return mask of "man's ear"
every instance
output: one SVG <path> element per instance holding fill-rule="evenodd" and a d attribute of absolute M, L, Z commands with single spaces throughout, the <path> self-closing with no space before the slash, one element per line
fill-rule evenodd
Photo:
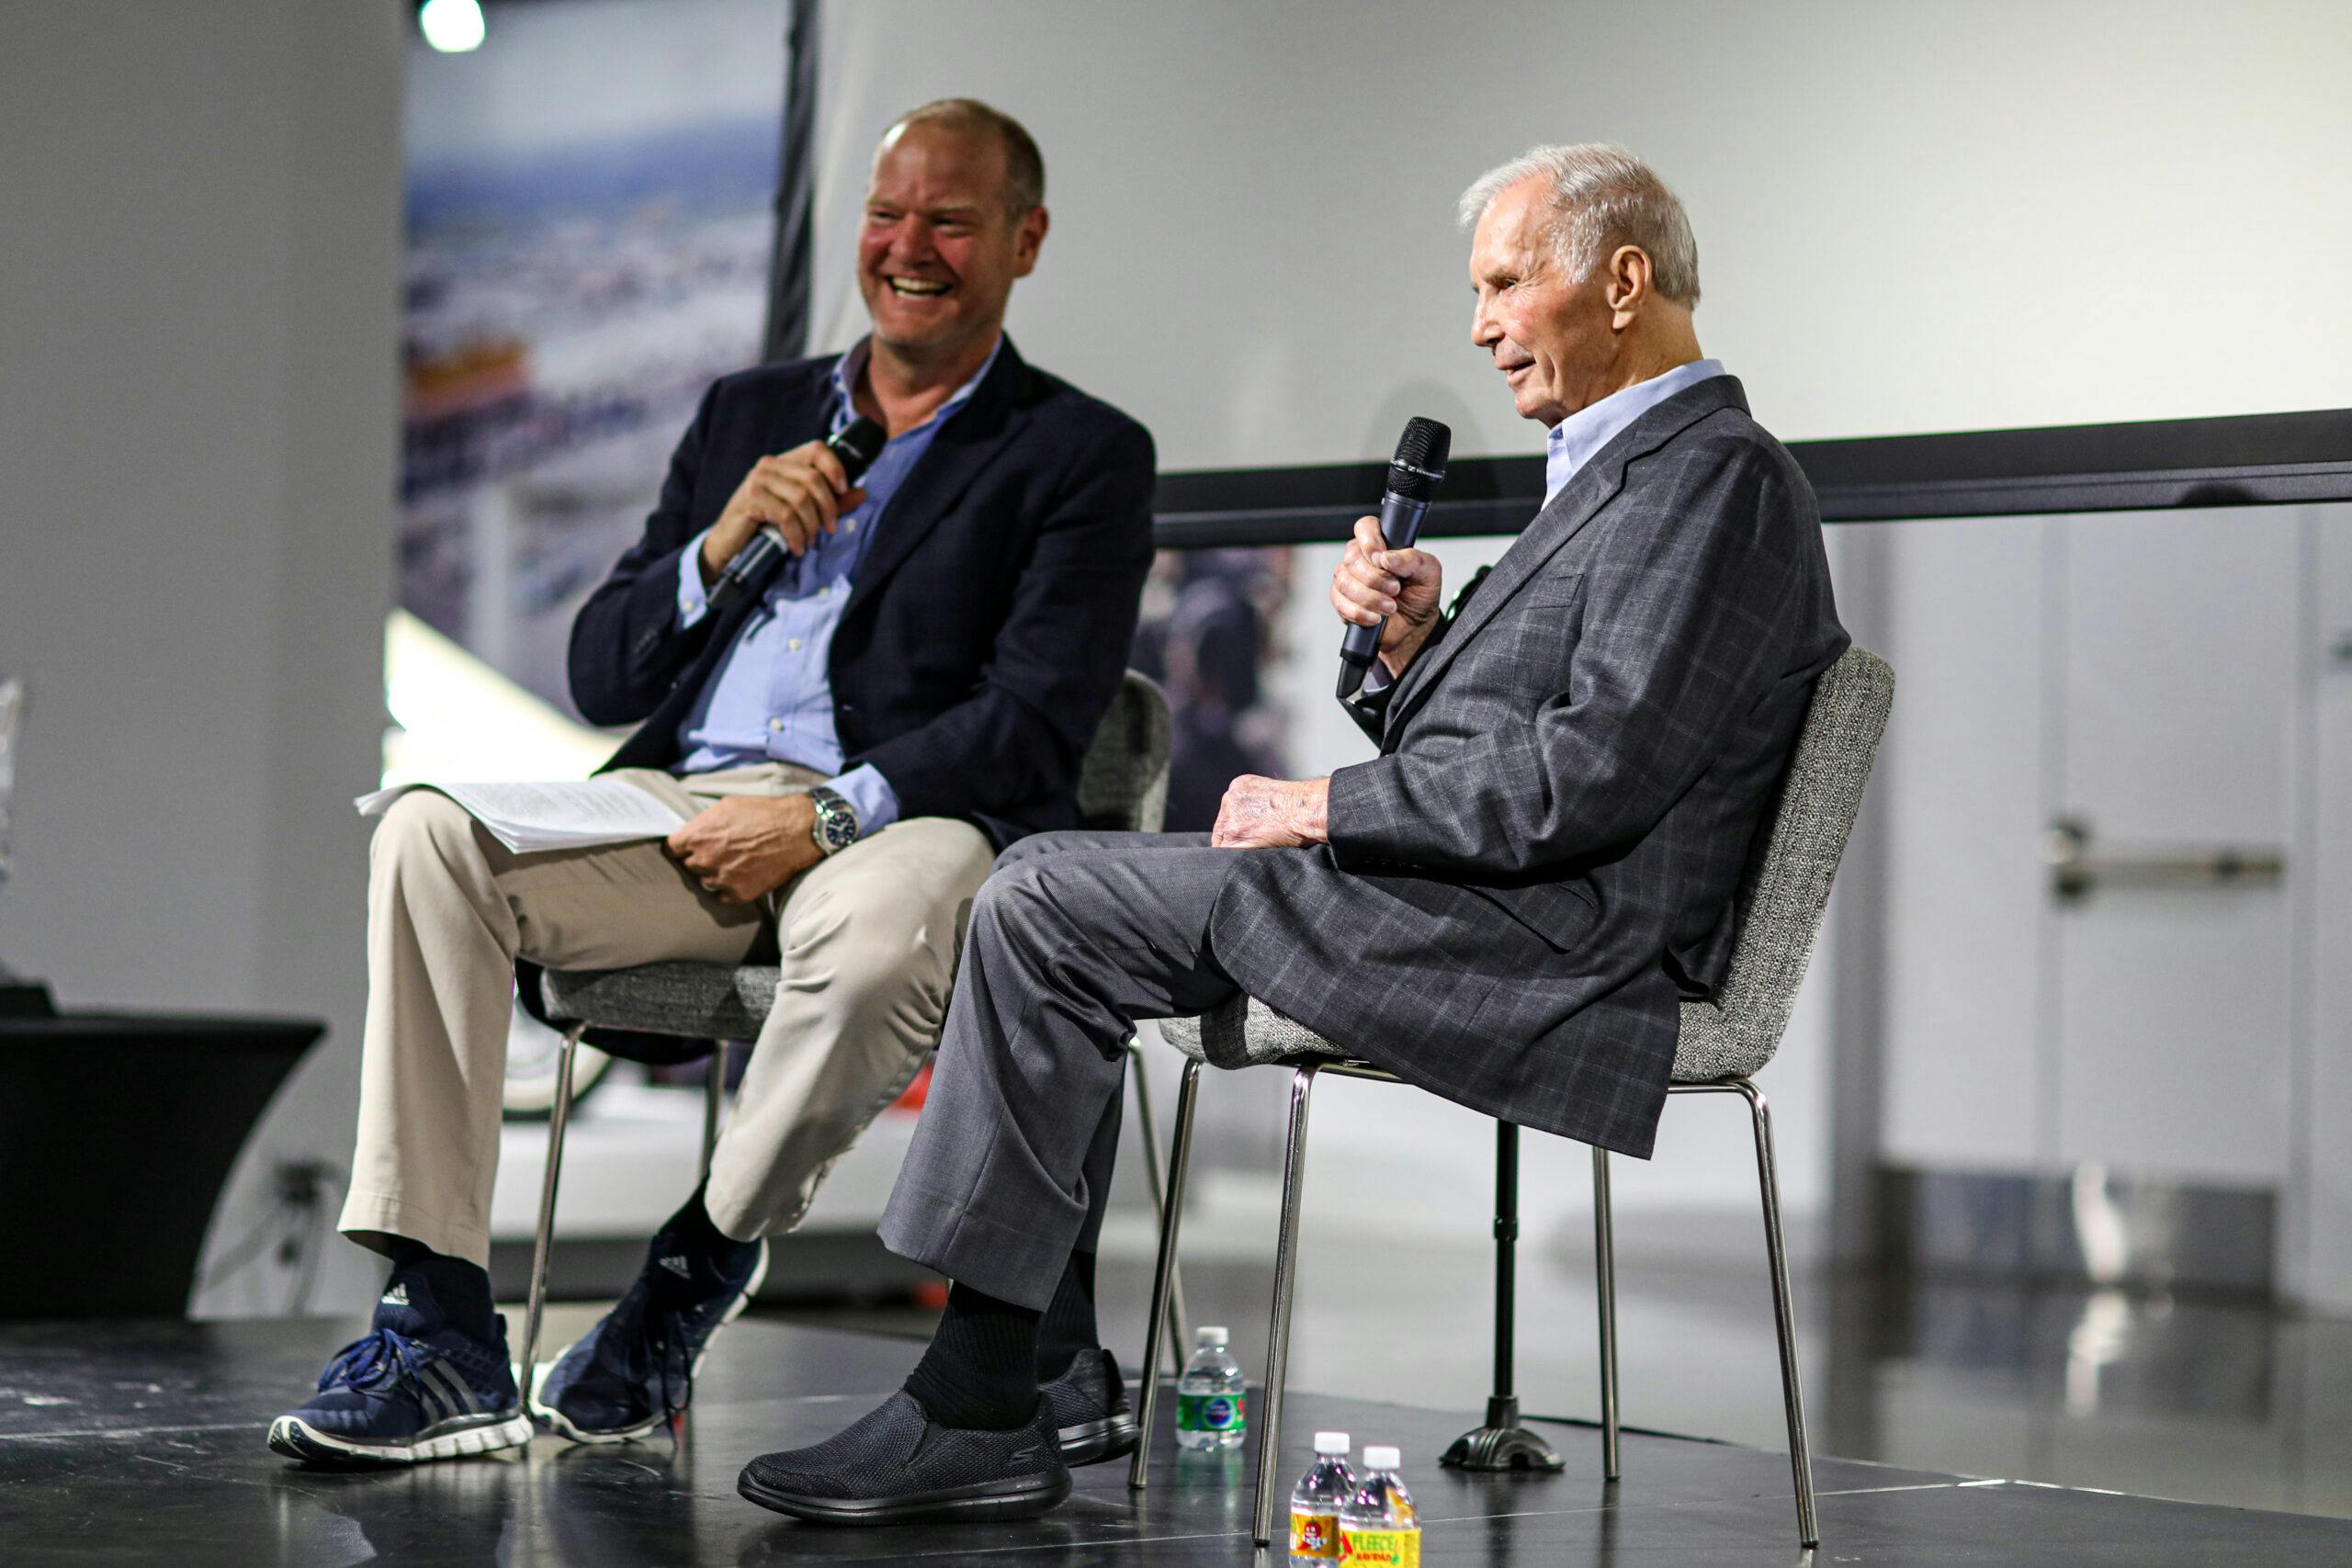
<path fill-rule="evenodd" d="M 1049 213 L 1044 206 L 1033 208 L 1020 219 L 1016 233 L 1015 276 L 1027 276 L 1035 267 L 1042 243 L 1049 226 Z"/>
<path fill-rule="evenodd" d="M 1650 297 L 1653 279 L 1651 260 L 1640 246 L 1628 244 L 1618 247 L 1607 263 L 1604 300 L 1612 312 L 1612 328 L 1622 331 L 1631 326 Z"/>

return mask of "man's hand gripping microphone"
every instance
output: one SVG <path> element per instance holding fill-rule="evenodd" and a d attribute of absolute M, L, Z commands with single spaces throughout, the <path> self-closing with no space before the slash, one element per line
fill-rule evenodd
<path fill-rule="evenodd" d="M 749 543 L 731 558 L 710 591 L 707 602 L 712 615 L 723 614 L 741 599 L 759 592 L 788 553 L 779 533 L 771 525 L 754 534 Z M 879 455 L 887 440 L 887 432 L 878 422 L 863 416 L 828 439 L 825 446 L 840 461 L 852 486 Z"/>
<path fill-rule="evenodd" d="M 1450 427 L 1434 420 L 1417 417 L 1408 420 L 1389 466 L 1379 516 L 1381 535 L 1387 549 L 1400 550 L 1413 547 L 1430 502 L 1442 481 L 1450 454 Z M 1343 638 L 1338 694 L 1342 700 L 1353 695 L 1363 684 L 1376 655 L 1385 619 L 1373 625 L 1350 626 Z"/>

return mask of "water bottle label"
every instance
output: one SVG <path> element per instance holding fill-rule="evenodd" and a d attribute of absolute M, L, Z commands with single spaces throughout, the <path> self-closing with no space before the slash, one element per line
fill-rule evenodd
<path fill-rule="evenodd" d="M 1419 1568 L 1420 1531 L 1416 1528 L 1396 1529 L 1342 1529 L 1340 1561 L 1362 1568 Z"/>
<path fill-rule="evenodd" d="M 1179 1394 L 1178 1424 L 1182 1429 L 1199 1431 L 1241 1430 L 1246 1427 L 1245 1396 L 1237 1394 Z"/>
<path fill-rule="evenodd" d="M 1340 1553 L 1338 1517 L 1336 1512 L 1316 1513 L 1295 1507 L 1292 1513 L 1291 1556 L 1338 1561 Z"/>

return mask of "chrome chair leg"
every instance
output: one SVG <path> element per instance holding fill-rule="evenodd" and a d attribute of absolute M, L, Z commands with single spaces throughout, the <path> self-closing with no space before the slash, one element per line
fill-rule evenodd
<path fill-rule="evenodd" d="M 1129 1074 L 1134 1085 L 1140 1133 L 1146 1147 L 1145 1171 L 1158 1221 L 1165 1231 L 1168 1212 L 1167 1183 L 1159 1162 L 1160 1147 L 1144 1053 L 1139 1037 L 1131 1036 L 1126 1046 L 1130 1058 Z M 1181 1376 L 1182 1363 L 1191 1337 L 1179 1262 L 1171 1258 L 1170 1265 L 1170 1332 L 1166 1337 L 1170 1374 Z M 1146 1377 L 1157 1377 L 1156 1366 L 1148 1358 L 1144 1365 Z"/>
<path fill-rule="evenodd" d="M 573 1072 L 577 1050 L 587 1025 L 583 1022 L 571 1024 L 562 1039 L 549 1125 L 548 1150 L 536 1236 L 519 1382 L 526 1413 L 535 1384 L 563 1145 L 572 1097 Z"/>
<path fill-rule="evenodd" d="M 700 1178 L 707 1179 L 709 1174 L 718 1132 L 725 1091 L 725 1082 L 731 1047 L 728 1041 L 713 1042 L 713 1051 L 708 1060 L 699 1172 Z"/>
<path fill-rule="evenodd" d="M 1803 1397 L 1774 1153 L 1767 1098 L 1750 1080 L 1739 1079 L 1731 1086 L 1748 1101 L 1753 1123 L 1791 1450 L 1791 1459 L 1802 1547 L 1817 1547 L 1819 1537 L 1803 1403 Z"/>
<path fill-rule="evenodd" d="M 1256 1546 L 1271 1547 L 1277 1497 L 1287 1495 L 1281 1482 L 1279 1443 L 1281 1415 L 1287 1373 L 1290 1327 L 1297 1267 L 1297 1248 L 1309 1105 L 1318 1064 L 1309 1062 L 1295 1068 L 1291 1100 L 1281 1229 L 1279 1236 L 1266 1378 L 1261 1393 L 1259 1428 L 1260 1454 L 1254 1527 Z"/>
<path fill-rule="evenodd" d="M 1160 1345 L 1167 1333 L 1174 1280 L 1180 1224 L 1202 1062 L 1187 1059 L 1182 1077 L 1172 1141 L 1169 1154 L 1153 1292 L 1148 1313 L 1138 1401 L 1138 1440 L 1131 1461 L 1129 1483 L 1131 1489 L 1144 1489 L 1155 1425 L 1159 1382 L 1158 1369 Z"/>
<path fill-rule="evenodd" d="M 1598 1301 L 1602 1453 L 1605 1481 L 1615 1482 L 1621 1478 L 1619 1365 L 1613 1247 L 1613 1222 L 1608 1151 L 1597 1146 L 1592 1149 L 1596 1284 Z"/>

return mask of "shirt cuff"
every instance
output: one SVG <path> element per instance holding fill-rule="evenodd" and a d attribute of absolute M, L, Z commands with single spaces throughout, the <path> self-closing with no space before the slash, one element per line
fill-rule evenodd
<path fill-rule="evenodd" d="M 1394 683 L 1395 678 L 1390 675 L 1387 665 L 1376 655 L 1360 689 L 1360 696 L 1368 698 L 1386 690 Z"/>
<path fill-rule="evenodd" d="M 894 790 L 878 770 L 869 763 L 857 767 L 827 782 L 826 786 L 844 797 L 857 816 L 861 838 L 869 836 L 899 819 L 899 804 Z"/>
<path fill-rule="evenodd" d="M 680 558 L 680 575 L 678 599 L 679 620 L 678 626 L 681 630 L 692 627 L 707 614 L 708 607 L 707 592 L 702 581 L 700 568 L 703 543 L 711 530 L 707 529 L 688 542 Z"/>

